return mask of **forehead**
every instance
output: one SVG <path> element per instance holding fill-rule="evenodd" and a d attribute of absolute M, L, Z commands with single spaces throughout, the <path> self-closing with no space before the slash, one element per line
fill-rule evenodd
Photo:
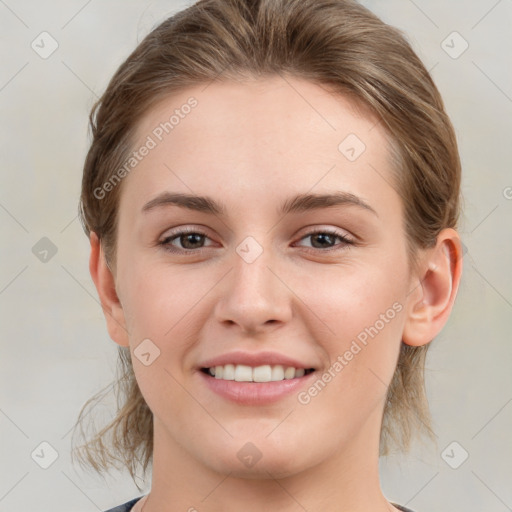
<path fill-rule="evenodd" d="M 295 149 L 304 142 L 304 134 L 311 142 L 306 149 L 313 145 L 327 151 L 332 150 L 334 142 L 349 131 L 371 142 L 369 132 L 378 124 L 377 118 L 361 102 L 335 92 L 326 85 L 317 84 L 303 79 L 276 75 L 263 78 L 216 82 L 198 85 L 175 93 L 162 100 L 141 119 L 137 131 L 138 143 L 151 133 L 158 143 L 166 140 L 171 133 L 176 144 L 192 135 L 198 144 L 198 149 L 218 144 L 229 145 L 234 140 L 245 142 L 244 146 L 285 145 L 292 148 L 296 139 Z M 257 135 L 257 138 L 247 140 L 247 135 Z M 230 135 L 230 140 L 226 140 L 226 135 Z M 374 134 L 379 135 L 379 130 Z"/>
<path fill-rule="evenodd" d="M 314 188 L 320 193 L 324 189 L 345 189 L 362 196 L 382 193 L 382 189 L 390 188 L 389 147 L 386 135 L 376 118 L 348 97 L 334 93 L 325 86 L 297 78 L 276 76 L 256 80 L 215 82 L 192 87 L 173 94 L 161 101 L 144 116 L 138 125 L 134 150 L 146 146 L 152 146 L 125 179 L 131 202 L 142 203 L 164 189 L 203 193 L 224 198 L 235 190 L 239 198 L 261 196 L 267 199 L 275 197 L 278 190 L 302 193 Z M 393 189 L 383 194 L 393 194 Z"/>

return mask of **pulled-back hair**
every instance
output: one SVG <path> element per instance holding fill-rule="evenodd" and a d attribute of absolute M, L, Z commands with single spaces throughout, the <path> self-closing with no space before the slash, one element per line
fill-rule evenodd
<path fill-rule="evenodd" d="M 149 34 L 118 69 L 103 95 L 93 107 L 90 117 L 92 141 L 84 166 L 80 210 L 81 221 L 87 234 L 94 232 L 98 235 L 111 268 L 115 267 L 117 214 L 122 183 L 101 196 L 97 192 L 123 165 L 133 148 L 137 125 L 151 107 L 169 95 L 192 86 L 217 80 L 234 80 L 275 75 L 299 77 L 326 86 L 362 105 L 375 115 L 389 137 L 395 183 L 404 205 L 404 228 L 408 241 L 411 265 L 415 264 L 416 250 L 433 246 L 440 231 L 447 227 L 456 227 L 459 211 L 460 165 L 455 135 L 439 93 L 428 72 L 400 31 L 386 24 L 365 8 L 352 0 L 202 0 L 164 21 Z M 152 460 L 153 440 L 153 418 L 135 380 L 129 348 L 119 346 L 118 375 L 115 382 L 118 407 L 114 419 L 84 444 L 75 449 L 78 459 L 100 472 L 119 462 L 128 469 L 134 480 L 138 463 L 145 471 Z M 397 366 L 388 390 L 381 430 L 381 454 L 389 453 L 391 446 L 406 451 L 414 434 L 425 433 L 432 437 L 431 420 L 424 387 L 424 367 L 428 345 L 415 347 L 402 342 Z M 87 401 L 80 413 L 77 424 L 82 428 L 87 406 L 98 400 L 101 393 Z"/>

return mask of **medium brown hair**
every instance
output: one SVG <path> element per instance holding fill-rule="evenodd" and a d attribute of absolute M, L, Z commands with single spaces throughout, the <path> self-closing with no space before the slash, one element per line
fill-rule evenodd
<path fill-rule="evenodd" d="M 84 166 L 80 210 L 81 219 L 86 233 L 95 232 L 99 237 L 110 265 L 115 266 L 117 212 L 122 183 L 100 198 L 95 194 L 123 165 L 133 148 L 136 129 L 143 115 L 159 101 L 173 93 L 192 86 L 213 81 L 286 74 L 327 86 L 369 109 L 388 134 L 394 160 L 395 184 L 404 204 L 404 226 L 413 262 L 416 249 L 434 246 L 440 230 L 447 227 L 456 227 L 459 211 L 460 164 L 455 135 L 439 93 L 428 72 L 401 32 L 383 22 L 364 7 L 351 0 L 202 0 L 164 21 L 151 32 L 119 68 L 90 114 L 92 141 Z M 136 466 L 141 463 L 144 473 L 152 460 L 153 440 L 153 417 L 136 383 L 128 347 L 119 347 L 119 375 L 115 381 L 118 409 L 112 421 L 75 451 L 79 459 L 100 472 L 119 462 L 128 469 L 135 481 Z M 412 347 L 402 342 L 397 366 L 388 390 L 381 431 L 381 454 L 387 454 L 392 446 L 406 451 L 415 433 L 427 433 L 432 439 L 431 420 L 424 388 L 424 366 L 428 346 Z M 82 428 L 86 407 L 100 397 L 101 393 L 88 401 L 81 410 L 77 424 Z"/>

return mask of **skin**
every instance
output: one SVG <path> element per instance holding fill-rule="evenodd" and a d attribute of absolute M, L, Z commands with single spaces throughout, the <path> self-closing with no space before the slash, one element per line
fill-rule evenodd
<path fill-rule="evenodd" d="M 373 117 L 345 97 L 332 94 L 324 87 L 296 78 L 267 77 L 259 80 L 217 83 L 195 87 L 166 98 L 140 121 L 136 149 L 156 127 L 193 95 L 199 103 L 123 180 L 120 202 L 116 260 L 110 271 L 97 236 L 91 235 L 90 271 L 99 293 L 111 338 L 121 346 L 130 346 L 136 379 L 154 417 L 154 462 L 151 494 L 136 505 L 135 512 L 198 510 L 203 511 L 396 511 L 381 492 L 378 471 L 379 435 L 386 391 L 396 366 L 401 340 L 416 347 L 432 341 L 448 319 L 460 280 L 461 258 L 460 238 L 452 228 L 441 231 L 435 248 L 421 251 L 418 270 L 409 269 L 401 199 L 393 186 L 386 134 Z M 267 406 L 236 405 L 206 388 L 196 366 L 203 360 L 238 349 L 250 352 L 272 350 L 310 363 L 320 377 L 349 348 L 352 341 L 398 302 L 401 311 L 307 404 L 300 404 L 295 393 Z M 287 199 L 299 193 L 327 193 L 346 191 L 364 200 L 375 212 L 350 204 L 279 216 L 276 209 Z M 206 195 L 225 205 L 225 216 L 192 211 L 171 204 L 142 212 L 143 206 L 163 191 Z M 197 228 L 208 237 L 193 241 L 188 255 L 169 252 L 159 242 L 184 227 Z M 351 132 L 364 142 L 366 150 L 352 163 L 337 148 Z M 264 249 L 252 264 L 241 258 L 235 248 L 249 235 Z M 147 367 L 132 353 L 148 337 L 161 354 Z M 256 446 L 262 458 L 250 468 L 242 464 L 236 454 L 249 441 Z M 316 228 L 334 230 L 355 242 L 349 245 L 334 237 L 324 241 L 309 235 Z M 171 244 L 182 252 L 187 241 L 177 238 Z"/>

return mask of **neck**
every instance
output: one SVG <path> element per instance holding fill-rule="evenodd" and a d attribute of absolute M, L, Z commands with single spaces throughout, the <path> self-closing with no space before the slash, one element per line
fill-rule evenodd
<path fill-rule="evenodd" d="M 192 457 L 169 438 L 166 429 L 154 418 L 154 449 L 152 487 L 150 495 L 141 501 L 137 512 L 173 512 L 178 511 L 199 512 L 258 512 L 262 510 L 278 510 L 282 512 L 295 512 L 299 510 L 321 510 L 325 512 L 366 512 L 370 510 L 377 512 L 399 512 L 385 498 L 380 488 L 378 468 L 378 455 L 380 423 L 369 421 L 358 433 L 357 437 L 316 465 L 293 474 L 277 478 L 271 468 L 261 468 L 261 472 L 248 478 L 230 473 L 221 474 Z"/>

